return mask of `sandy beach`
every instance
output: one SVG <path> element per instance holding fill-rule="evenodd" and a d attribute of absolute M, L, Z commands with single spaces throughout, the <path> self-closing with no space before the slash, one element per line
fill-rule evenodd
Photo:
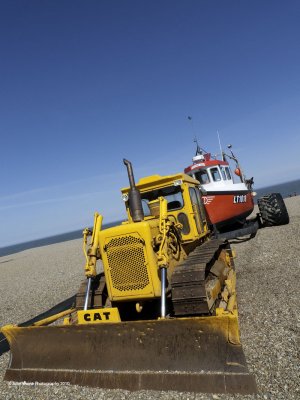
<path fill-rule="evenodd" d="M 249 369 L 255 376 L 259 392 L 257 396 L 244 396 L 245 399 L 300 399 L 299 360 L 299 311 L 300 303 L 299 296 L 300 246 L 299 242 L 300 232 L 300 196 L 285 199 L 290 217 L 290 223 L 284 226 L 260 229 L 252 240 L 232 240 L 232 246 L 236 251 L 237 288 L 240 323 L 241 338 Z M 83 277 L 84 257 L 82 251 L 82 239 L 27 250 L 0 258 L 0 325 L 20 323 L 30 319 L 75 294 Z M 0 356 L 0 399 L 116 399 L 235 399 L 243 397 L 239 396 L 149 391 L 133 392 L 118 390 L 105 390 L 66 385 L 22 385 L 3 381 L 4 373 L 9 361 L 9 351 Z"/>

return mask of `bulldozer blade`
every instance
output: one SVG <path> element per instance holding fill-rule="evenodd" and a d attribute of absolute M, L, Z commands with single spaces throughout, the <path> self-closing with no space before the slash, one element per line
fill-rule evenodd
<path fill-rule="evenodd" d="M 248 394 L 257 392 L 254 376 L 249 373 L 241 344 L 239 343 L 237 318 L 230 316 L 217 316 L 215 317 L 204 317 L 116 323 L 110 324 L 67 325 L 40 327 L 21 327 L 7 326 L 2 330 L 9 342 L 11 351 L 10 363 L 5 375 L 5 380 L 39 382 L 65 382 L 86 386 L 132 390 L 167 390 L 214 393 L 235 393 Z"/>

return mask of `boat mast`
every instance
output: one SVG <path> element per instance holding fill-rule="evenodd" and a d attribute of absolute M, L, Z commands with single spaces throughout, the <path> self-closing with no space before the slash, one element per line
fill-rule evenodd
<path fill-rule="evenodd" d="M 222 161 L 226 161 L 224 159 L 224 153 L 223 153 L 220 137 L 219 132 L 217 129 L 217 133 L 219 145 L 222 159 Z"/>

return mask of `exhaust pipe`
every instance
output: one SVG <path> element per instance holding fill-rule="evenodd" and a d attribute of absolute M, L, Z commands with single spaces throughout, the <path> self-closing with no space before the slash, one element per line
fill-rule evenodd
<path fill-rule="evenodd" d="M 134 222 L 139 222 L 143 220 L 144 220 L 144 213 L 143 211 L 141 198 L 139 190 L 136 188 L 135 183 L 131 162 L 125 159 L 122 160 L 127 168 L 128 175 L 130 187 L 129 196 L 129 207 L 131 216 Z"/>

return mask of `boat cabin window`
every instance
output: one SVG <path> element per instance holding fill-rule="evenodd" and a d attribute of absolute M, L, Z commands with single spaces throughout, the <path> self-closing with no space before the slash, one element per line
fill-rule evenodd
<path fill-rule="evenodd" d="M 206 170 L 201 170 L 197 172 L 195 172 L 195 179 L 197 179 L 200 183 L 201 184 L 206 184 L 210 183 L 210 180 L 208 174 Z"/>
<path fill-rule="evenodd" d="M 167 200 L 167 205 L 168 211 L 178 210 L 182 208 L 184 204 L 181 188 L 180 186 L 171 186 L 160 189 L 156 189 L 152 191 L 141 193 L 142 205 L 145 217 L 151 215 L 150 210 L 148 204 L 149 201 L 155 200 L 162 196 Z"/>
<path fill-rule="evenodd" d="M 226 167 L 225 169 L 226 175 L 228 180 L 231 180 L 232 179 L 229 167 Z"/>
<path fill-rule="evenodd" d="M 227 176 L 225 171 L 225 167 L 222 166 L 220 167 L 223 179 L 223 180 L 227 180 Z"/>
<path fill-rule="evenodd" d="M 221 181 L 221 177 L 219 171 L 217 167 L 213 167 L 215 168 L 210 168 L 210 172 L 212 177 L 214 181 Z"/>

